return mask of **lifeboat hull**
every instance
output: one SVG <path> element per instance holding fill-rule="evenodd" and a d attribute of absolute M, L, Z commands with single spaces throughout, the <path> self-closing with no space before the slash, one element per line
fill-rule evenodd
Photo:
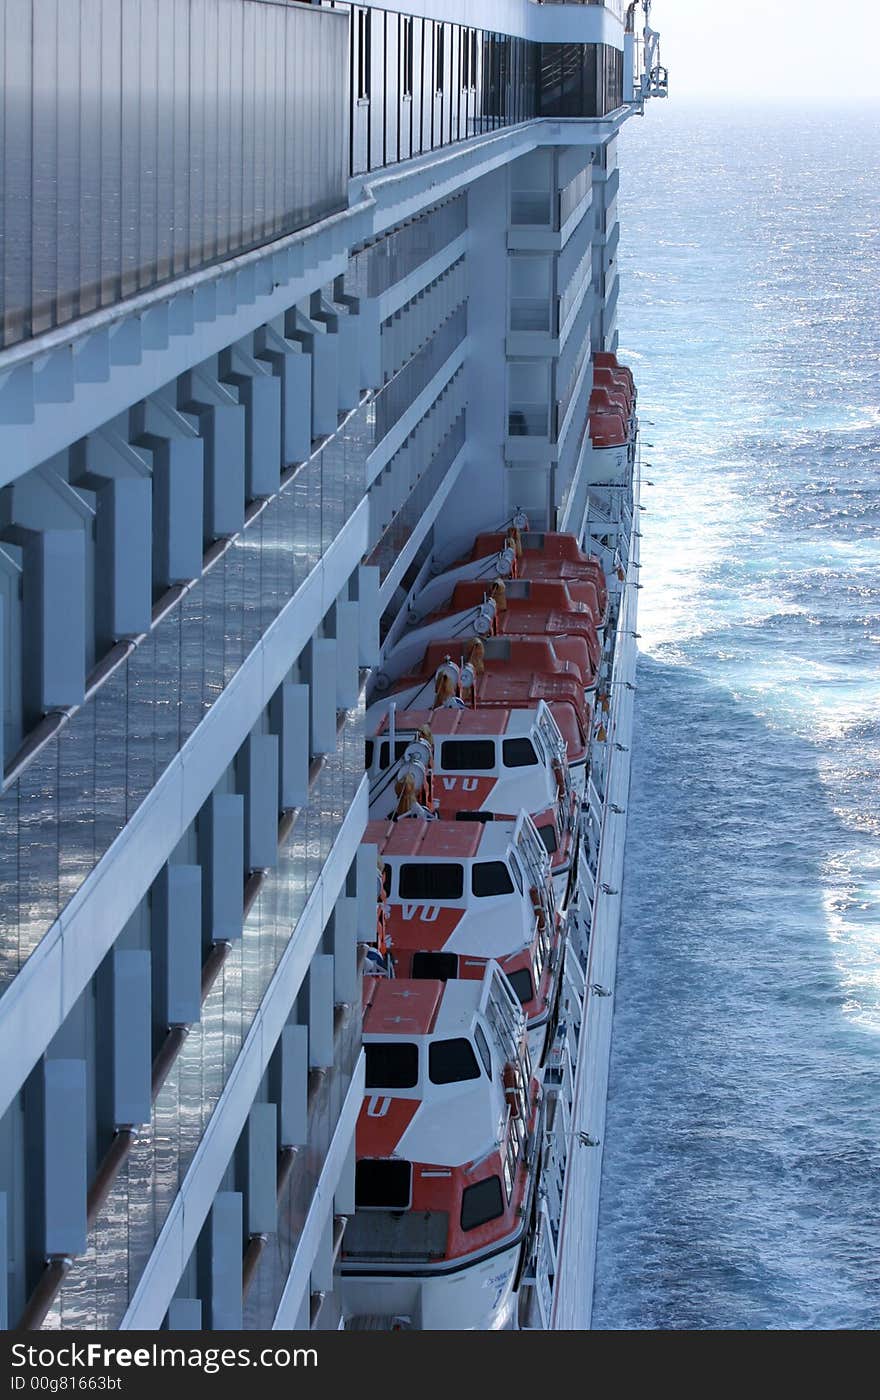
<path fill-rule="evenodd" d="M 399 1319 L 398 1326 L 424 1330 L 503 1330 L 513 1325 L 515 1308 L 514 1285 L 521 1247 L 518 1241 L 509 1248 L 474 1262 L 452 1272 L 412 1276 L 354 1275 L 344 1272 L 341 1279 L 343 1311 L 348 1320 L 375 1316 Z"/>

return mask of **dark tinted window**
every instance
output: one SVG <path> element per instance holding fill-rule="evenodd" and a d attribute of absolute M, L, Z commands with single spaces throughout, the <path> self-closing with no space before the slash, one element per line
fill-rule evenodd
<path fill-rule="evenodd" d="M 440 765 L 443 770 L 464 772 L 493 770 L 496 762 L 495 742 L 491 740 L 447 740 L 442 743 Z"/>
<path fill-rule="evenodd" d="M 365 767 L 368 771 L 372 766 L 374 751 L 374 744 L 372 740 L 367 740 L 365 746 Z"/>
<path fill-rule="evenodd" d="M 519 864 L 515 856 L 511 856 L 511 867 L 519 892 L 523 894 L 523 879 Z"/>
<path fill-rule="evenodd" d="M 433 1084 L 445 1084 L 479 1078 L 480 1072 L 473 1048 L 468 1040 L 464 1037 L 432 1042 L 429 1048 L 429 1078 Z"/>
<path fill-rule="evenodd" d="M 365 1084 L 367 1088 L 387 1089 L 414 1088 L 418 1081 L 418 1048 L 415 1044 L 394 1041 L 388 1042 L 365 1043 Z"/>
<path fill-rule="evenodd" d="M 390 758 L 390 744 L 388 740 L 381 742 L 379 760 L 381 770 L 388 769 Z M 403 756 L 410 741 L 408 740 L 396 740 L 394 750 L 395 760 L 399 760 Z"/>
<path fill-rule="evenodd" d="M 471 1230 L 503 1215 L 504 1209 L 501 1181 L 499 1176 L 493 1176 L 465 1189 L 462 1194 L 461 1224 L 462 1230 Z"/>
<path fill-rule="evenodd" d="M 507 866 L 501 861 L 476 863 L 472 869 L 472 889 L 475 896 L 483 897 L 513 893 L 513 883 Z"/>
<path fill-rule="evenodd" d="M 422 952 L 418 952 L 413 955 L 411 976 L 415 979 L 439 980 L 444 981 L 457 978 L 458 972 L 458 960 L 456 954 Z"/>
<path fill-rule="evenodd" d="M 407 1209 L 410 1202 L 411 1162 L 377 1159 L 363 1159 L 357 1162 L 355 1190 L 357 1207 L 396 1209 Z"/>
<path fill-rule="evenodd" d="M 421 899 L 430 900 L 457 899 L 462 897 L 464 888 L 464 874 L 462 865 L 442 863 L 425 864 L 405 863 L 400 866 L 398 891 L 400 899 Z"/>
<path fill-rule="evenodd" d="M 507 973 L 508 979 L 515 994 L 523 1005 L 531 1001 L 534 995 L 534 987 L 531 972 L 527 967 L 511 973 Z"/>
<path fill-rule="evenodd" d="M 503 761 L 505 766 L 512 768 L 523 766 L 531 766 L 537 764 L 538 759 L 530 739 L 526 738 L 517 738 L 503 740 Z"/>
<path fill-rule="evenodd" d="M 487 1075 L 491 1078 L 491 1055 L 489 1047 L 481 1028 L 478 1024 L 475 1028 L 475 1038 L 478 1051 Z"/>
<path fill-rule="evenodd" d="M 555 828 L 552 823 L 537 829 L 538 833 L 548 853 L 552 855 L 557 852 L 558 846 Z"/>

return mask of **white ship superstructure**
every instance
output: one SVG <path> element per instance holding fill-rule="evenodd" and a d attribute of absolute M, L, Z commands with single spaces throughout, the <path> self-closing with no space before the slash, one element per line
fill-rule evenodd
<path fill-rule="evenodd" d="M 0 274 L 0 1064 L 0 1322 L 10 1327 L 225 1329 L 588 1325 L 628 780 L 638 554 L 637 403 L 631 374 L 617 363 L 618 130 L 666 82 L 644 5 L 435 0 L 373 7 L 260 0 L 0 1 L 4 162 Z M 396 1160 L 455 1179 L 457 1217 L 442 1240 L 445 1262 L 472 1261 L 466 1306 L 437 1280 L 388 1286 L 386 1308 L 357 1279 L 402 1270 L 379 1218 L 406 1173 L 360 1164 Z M 398 1083 L 390 1009 L 404 989 L 418 1008 L 413 1083 Z M 366 1104 L 381 1100 L 412 1121 L 387 1143 Z M 461 1137 L 439 1161 L 444 1105 L 467 1104 Z M 460 866 L 462 894 L 433 898 L 429 865 Z M 431 1078 L 437 1042 L 455 1043 L 462 1080 Z M 498 1169 L 471 1195 L 480 1134 Z M 376 896 L 379 859 L 392 875 Z"/>

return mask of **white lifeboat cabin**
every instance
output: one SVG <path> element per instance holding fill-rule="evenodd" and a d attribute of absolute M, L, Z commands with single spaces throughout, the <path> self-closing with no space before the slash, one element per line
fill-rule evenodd
<path fill-rule="evenodd" d="M 363 841 L 376 844 L 383 869 L 385 936 L 389 969 L 396 978 L 482 979 L 487 962 L 496 960 L 519 998 L 533 1035 L 532 1052 L 540 1059 L 547 1025 L 554 1007 L 561 959 L 562 920 L 557 910 L 547 851 L 530 817 L 522 812 L 515 821 L 469 822 L 429 820 L 421 816 L 403 817 L 393 822 L 369 822 Z M 372 931 L 365 931 L 365 941 L 373 942 Z"/>
<path fill-rule="evenodd" d="M 529 812 L 548 851 L 558 905 L 563 904 L 577 841 L 577 822 L 584 785 L 585 763 L 575 770 L 581 779 L 576 788 L 569 768 L 566 742 L 548 706 L 542 701 L 535 710 L 441 708 L 433 711 L 388 711 L 380 721 L 374 738 L 366 742 L 366 761 L 370 784 L 370 818 L 393 818 L 405 815 L 414 801 L 444 821 L 489 821 L 505 817 L 511 820 L 521 811 Z M 391 763 L 391 742 L 397 758 Z"/>
<path fill-rule="evenodd" d="M 515 771 L 519 750 L 510 745 L 505 750 L 503 741 L 531 731 L 538 721 L 541 706 L 545 706 L 562 738 L 568 779 L 579 797 L 585 792 L 589 752 L 587 739 L 577 709 L 567 700 L 528 701 L 522 706 L 489 705 L 475 709 L 444 705 L 439 708 L 401 707 L 395 695 L 371 706 L 367 714 L 367 730 L 373 734 L 366 744 L 366 768 L 370 778 L 371 816 L 393 815 L 389 791 L 399 779 L 401 765 L 409 743 L 422 727 L 430 730 L 433 738 L 442 743 L 447 735 L 473 736 L 496 735 L 496 756 L 501 742 L 500 761 L 492 772 L 499 780 L 510 779 Z M 443 763 L 452 763 L 453 751 L 438 754 L 434 743 L 434 771 L 444 772 Z M 522 809 L 532 812 L 538 809 L 529 804 L 531 799 L 516 806 L 504 805 L 503 810 L 512 813 Z M 392 710 L 394 734 L 394 765 L 391 756 Z M 476 770 L 471 776 L 489 777 L 488 770 Z M 532 767 L 529 760 L 519 764 L 520 769 Z M 449 803 L 441 803 L 442 815 L 446 814 Z M 531 779 L 533 775 L 519 773 L 518 778 Z M 461 771 L 450 767 L 449 777 Z M 496 722 L 488 718 L 494 714 L 501 716 Z M 435 799 L 444 796 L 441 792 L 434 794 Z M 374 806 L 381 798 L 382 806 Z"/>
<path fill-rule="evenodd" d="M 497 966 L 489 963 L 479 981 L 364 979 L 363 1039 L 367 1087 L 356 1130 L 355 1212 L 346 1225 L 340 1256 L 342 1304 L 347 1326 L 455 1330 L 504 1328 L 513 1321 L 514 1290 L 535 1187 L 535 1155 L 540 1088 L 532 1073 L 522 1009 Z"/>

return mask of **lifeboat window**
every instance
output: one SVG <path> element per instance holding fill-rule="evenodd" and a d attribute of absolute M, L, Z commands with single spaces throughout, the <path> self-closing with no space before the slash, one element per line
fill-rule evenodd
<path fill-rule="evenodd" d="M 530 739 L 524 738 L 507 739 L 503 741 L 503 761 L 505 766 L 509 768 L 516 768 L 524 766 L 534 766 L 539 762 L 533 745 Z"/>
<path fill-rule="evenodd" d="M 468 772 L 493 770 L 496 765 L 496 755 L 494 740 L 447 740 L 442 743 L 440 765 L 443 770 Z"/>
<path fill-rule="evenodd" d="M 524 889 L 524 885 L 522 873 L 517 859 L 515 855 L 511 854 L 510 863 L 513 874 L 518 889 L 521 895 Z"/>
<path fill-rule="evenodd" d="M 416 1087 L 419 1075 L 419 1053 L 417 1044 L 393 1041 L 389 1042 L 368 1042 L 364 1043 L 365 1057 L 365 1086 L 369 1089 L 399 1089 Z"/>
<path fill-rule="evenodd" d="M 411 1197 L 411 1163 L 407 1161 L 384 1159 L 361 1159 L 356 1166 L 355 1199 L 357 1208 L 370 1208 L 400 1210 L 408 1209 Z"/>
<path fill-rule="evenodd" d="M 438 900 L 462 898 L 464 890 L 464 872 L 462 864 L 438 863 L 427 864 L 405 863 L 400 865 L 398 888 L 399 898 L 409 900 Z"/>
<path fill-rule="evenodd" d="M 429 952 L 417 952 L 413 954 L 411 975 L 415 979 L 422 979 L 446 981 L 450 979 L 456 979 L 458 975 L 458 960 L 457 955 L 453 954 Z"/>
<path fill-rule="evenodd" d="M 440 1085 L 459 1082 L 480 1078 L 480 1071 L 474 1050 L 469 1040 L 462 1038 L 455 1038 L 432 1042 L 429 1047 L 429 1076 L 431 1083 Z"/>
<path fill-rule="evenodd" d="M 475 863 L 472 868 L 472 890 L 474 895 L 478 897 L 487 897 L 513 893 L 513 883 L 507 865 L 501 861 Z"/>
<path fill-rule="evenodd" d="M 555 854 L 558 849 L 558 845 L 555 826 L 551 823 L 537 829 L 543 844 L 549 855 Z"/>
<path fill-rule="evenodd" d="M 383 741 L 380 746 L 379 755 L 379 766 L 382 771 L 389 767 L 390 755 L 390 745 L 389 741 Z M 409 744 L 410 740 L 397 740 L 395 744 L 394 752 L 396 761 L 400 760 L 403 756 Z M 368 747 L 371 753 L 372 751 L 371 742 Z M 370 763 L 366 764 L 369 768 Z"/>
<path fill-rule="evenodd" d="M 464 1189 L 462 1194 L 461 1223 L 462 1230 L 472 1230 L 504 1215 L 504 1202 L 500 1176 L 494 1175 Z"/>
<path fill-rule="evenodd" d="M 524 1006 L 534 998 L 534 986 L 531 972 L 527 967 L 507 973 L 508 980 L 515 994 Z"/>
<path fill-rule="evenodd" d="M 480 1026 L 476 1024 L 475 1031 L 475 1038 L 478 1052 L 486 1072 L 487 1076 L 491 1078 L 492 1071 L 491 1066 L 491 1054 L 487 1040 Z"/>
<path fill-rule="evenodd" d="M 365 768 L 368 772 L 372 767 L 374 752 L 374 744 L 372 740 L 367 740 L 365 746 Z"/>

